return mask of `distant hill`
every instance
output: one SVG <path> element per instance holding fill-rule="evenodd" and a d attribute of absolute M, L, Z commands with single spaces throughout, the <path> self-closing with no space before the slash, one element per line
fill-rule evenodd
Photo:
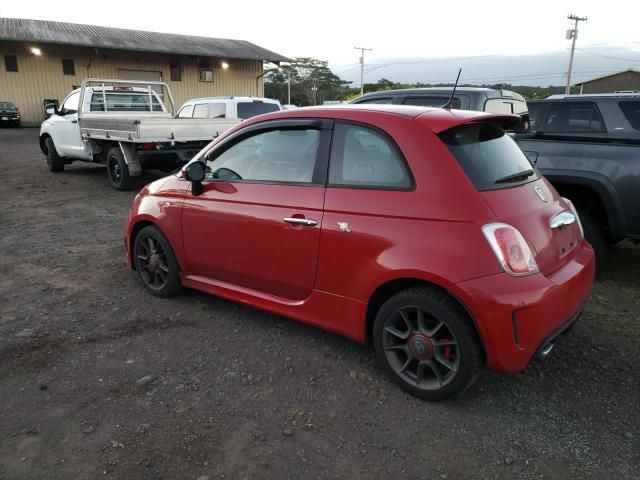
<path fill-rule="evenodd" d="M 565 84 L 569 57 L 569 51 L 562 51 L 520 56 L 506 55 L 496 55 L 480 57 L 459 57 L 455 59 L 439 59 L 435 57 L 414 58 L 372 58 L 365 63 L 365 82 L 373 83 L 382 78 L 404 83 L 452 83 L 455 79 L 459 66 L 463 68 L 461 83 L 490 84 L 506 83 L 514 85 L 546 86 Z M 640 43 L 626 46 L 592 45 L 577 48 L 574 61 L 573 83 L 631 68 L 640 69 Z M 359 65 L 332 69 L 335 73 L 347 81 L 359 82 Z"/>

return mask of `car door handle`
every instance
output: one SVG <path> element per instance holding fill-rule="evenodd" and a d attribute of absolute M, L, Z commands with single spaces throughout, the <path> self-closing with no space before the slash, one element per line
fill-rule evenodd
<path fill-rule="evenodd" d="M 560 228 L 564 226 L 570 225 L 576 221 L 575 215 L 569 212 L 565 211 L 550 219 L 549 226 L 550 224 L 551 229 Z"/>
<path fill-rule="evenodd" d="M 286 217 L 282 220 L 286 223 L 287 223 L 295 225 L 310 226 L 308 227 L 316 226 L 318 222 L 316 220 L 312 219 L 300 218 L 290 217 Z"/>
<path fill-rule="evenodd" d="M 77 118 L 76 120 L 71 120 L 72 125 L 73 124 L 77 124 L 78 122 Z"/>

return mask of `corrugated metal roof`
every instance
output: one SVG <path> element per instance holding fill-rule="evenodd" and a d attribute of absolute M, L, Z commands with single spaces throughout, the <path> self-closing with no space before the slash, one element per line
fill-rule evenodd
<path fill-rule="evenodd" d="M 36 42 L 91 47 L 200 56 L 271 61 L 276 62 L 289 62 L 291 59 L 266 49 L 247 41 L 134 30 L 72 23 L 12 18 L 0 18 L 0 40 Z"/>

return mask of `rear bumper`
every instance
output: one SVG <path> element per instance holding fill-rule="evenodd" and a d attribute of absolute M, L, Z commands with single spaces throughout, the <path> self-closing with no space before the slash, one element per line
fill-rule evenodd
<path fill-rule="evenodd" d="M 590 293 L 595 273 L 595 262 L 592 247 L 584 241 L 571 261 L 549 276 L 538 274 L 526 277 L 513 277 L 503 273 L 459 283 L 457 287 L 463 291 L 461 301 L 466 303 L 474 317 L 485 347 L 488 366 L 494 370 L 514 372 L 524 370 L 531 360 L 543 352 L 556 337 L 569 329 L 578 318 Z"/>

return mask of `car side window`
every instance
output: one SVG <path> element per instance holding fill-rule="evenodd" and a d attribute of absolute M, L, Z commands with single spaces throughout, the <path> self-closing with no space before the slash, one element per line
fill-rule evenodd
<path fill-rule="evenodd" d="M 607 132 L 599 110 L 595 102 L 557 102 L 550 105 L 546 124 L 542 130 L 549 133 L 600 133 Z"/>
<path fill-rule="evenodd" d="M 75 92 L 68 97 L 64 102 L 61 110 L 63 115 L 74 114 L 72 113 L 77 113 L 78 109 L 79 103 L 80 92 Z"/>
<path fill-rule="evenodd" d="M 362 101 L 356 102 L 359 104 L 392 104 L 393 102 L 393 98 L 391 97 L 383 97 L 379 98 L 367 99 Z"/>
<path fill-rule="evenodd" d="M 210 104 L 209 115 L 208 113 L 209 118 L 226 118 L 226 107 L 227 107 L 226 103 L 214 102 Z"/>
<path fill-rule="evenodd" d="M 330 164 L 329 183 L 334 186 L 352 186 L 378 188 L 405 189 L 412 187 L 412 180 L 401 154 L 393 142 L 383 133 L 371 128 L 353 124 L 337 123 L 334 128 L 334 134 L 332 143 Z"/>
<path fill-rule="evenodd" d="M 627 120 L 631 125 L 634 130 L 640 130 L 640 101 L 622 101 L 618 104 Z"/>
<path fill-rule="evenodd" d="M 193 109 L 193 118 L 207 118 L 208 116 L 209 104 L 205 103 L 201 103 L 203 104 L 196 104 Z"/>
<path fill-rule="evenodd" d="M 205 179 L 230 181 L 299 183 L 308 184 L 312 183 L 320 138 L 320 131 L 315 129 L 301 128 L 287 128 L 259 132 L 236 143 L 219 155 L 212 154 L 212 158 L 207 157 Z"/>
<path fill-rule="evenodd" d="M 183 107 L 182 107 L 180 111 L 178 113 L 178 117 L 181 118 L 191 118 L 193 115 L 194 105 L 187 105 Z"/>

